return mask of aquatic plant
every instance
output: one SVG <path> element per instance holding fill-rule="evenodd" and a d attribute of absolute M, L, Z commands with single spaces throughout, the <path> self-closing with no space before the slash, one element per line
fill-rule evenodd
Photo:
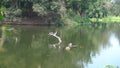
<path fill-rule="evenodd" d="M 118 66 L 108 65 L 106 65 L 105 68 L 120 68 Z"/>

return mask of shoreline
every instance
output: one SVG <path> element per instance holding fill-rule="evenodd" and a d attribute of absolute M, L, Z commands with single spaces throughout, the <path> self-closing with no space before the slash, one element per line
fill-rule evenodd
<path fill-rule="evenodd" d="M 40 26 L 55 26 L 57 24 L 53 23 L 38 23 L 30 22 L 32 23 L 28 22 L 30 23 L 26 22 L 27 23 L 23 22 L 3 22 L 2 25 L 27 25 Z"/>

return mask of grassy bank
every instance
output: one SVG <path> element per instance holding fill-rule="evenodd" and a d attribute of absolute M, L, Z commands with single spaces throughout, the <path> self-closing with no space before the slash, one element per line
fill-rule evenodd
<path fill-rule="evenodd" d="M 83 18 L 79 16 L 75 16 L 71 18 L 65 18 L 64 22 L 66 22 L 64 23 L 70 26 L 72 26 L 82 24 L 89 24 L 91 22 L 95 22 L 108 23 L 120 23 L 120 15 L 119 17 L 111 16 L 106 17 L 102 18 Z"/>
<path fill-rule="evenodd" d="M 89 19 L 93 22 L 97 22 L 96 21 L 100 22 L 111 23 L 120 23 L 120 17 L 110 16 L 103 18 L 97 18 L 99 19 L 93 18 Z"/>

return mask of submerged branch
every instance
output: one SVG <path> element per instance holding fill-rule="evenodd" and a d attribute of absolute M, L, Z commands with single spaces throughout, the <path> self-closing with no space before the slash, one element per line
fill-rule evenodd
<path fill-rule="evenodd" d="M 57 34 L 57 30 L 55 33 L 51 32 L 47 35 L 49 35 L 54 37 L 58 39 L 59 42 L 58 43 L 49 45 L 51 49 L 52 48 L 56 48 L 57 44 L 60 50 L 61 48 L 60 43 L 61 45 L 62 41 L 61 39 Z M 69 43 L 68 46 L 65 46 L 65 50 L 69 51 L 70 50 L 73 48 L 76 48 L 78 46 L 71 44 L 73 43 Z"/>
<path fill-rule="evenodd" d="M 57 30 L 55 33 L 51 32 L 47 35 L 50 35 L 58 39 L 59 42 L 57 43 L 59 44 L 63 41 L 61 39 L 58 35 L 57 37 Z"/>

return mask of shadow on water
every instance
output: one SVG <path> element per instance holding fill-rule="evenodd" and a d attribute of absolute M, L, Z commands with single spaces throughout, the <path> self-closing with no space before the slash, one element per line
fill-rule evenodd
<path fill-rule="evenodd" d="M 108 44 L 112 33 L 114 33 L 115 37 L 117 37 L 119 41 L 120 39 L 120 34 L 119 29 L 120 29 L 119 25 L 112 25 L 112 26 L 104 24 L 100 24 L 99 26 L 92 25 L 84 25 L 77 27 L 65 27 L 61 28 L 51 27 L 31 26 L 13 26 L 14 29 L 9 31 L 12 34 L 6 36 L 3 43 L 0 49 L 0 68 L 87 68 L 87 67 L 89 68 L 89 64 L 93 64 L 94 66 L 94 62 L 93 58 L 97 56 L 98 58 L 100 54 L 101 54 L 103 49 L 106 49 L 112 46 L 109 44 Z M 53 37 L 48 35 L 49 32 L 55 32 L 55 31 L 59 32 L 56 34 L 62 39 L 61 48 L 49 48 L 49 44 L 53 44 L 58 42 L 58 40 L 57 39 Z M 66 45 L 67 47 L 69 43 L 73 43 L 71 44 L 76 45 L 76 48 L 72 48 L 71 50 L 67 51 L 65 49 Z M 4 31 L 4 30 L 1 30 L 0 33 L 2 39 Z M 1 51 L 1 48 L 4 48 L 5 50 L 6 51 Z M 98 66 L 102 64 L 103 63 L 98 63 L 100 64 L 95 64 Z M 119 63 L 118 61 L 117 66 Z M 118 60 L 120 59 L 115 59 Z M 105 57 L 107 57 L 106 55 Z M 97 61 L 97 58 L 96 59 Z"/>

